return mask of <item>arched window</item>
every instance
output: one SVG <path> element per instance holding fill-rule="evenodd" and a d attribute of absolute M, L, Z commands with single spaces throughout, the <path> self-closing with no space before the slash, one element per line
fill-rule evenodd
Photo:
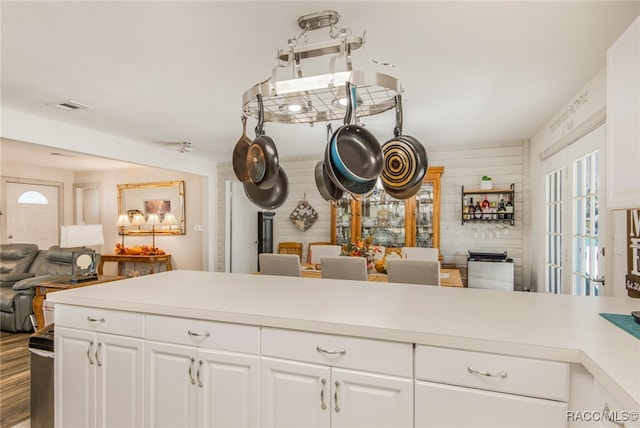
<path fill-rule="evenodd" d="M 18 203 L 29 204 L 40 204 L 44 205 L 48 204 L 48 200 L 42 193 L 34 191 L 27 191 L 21 195 L 18 199 Z"/>

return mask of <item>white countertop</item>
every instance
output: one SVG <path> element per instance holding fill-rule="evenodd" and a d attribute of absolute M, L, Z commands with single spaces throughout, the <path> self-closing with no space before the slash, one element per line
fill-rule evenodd
<path fill-rule="evenodd" d="M 491 290 L 302 278 L 176 270 L 162 273 L 47 294 L 47 299 L 52 302 L 167 315 L 366 337 L 569 362 L 581 363 L 624 405 L 640 409 L 640 341 L 600 316 L 600 312 L 627 314 L 634 310 L 640 310 L 640 300 L 627 298 L 585 297 Z"/>

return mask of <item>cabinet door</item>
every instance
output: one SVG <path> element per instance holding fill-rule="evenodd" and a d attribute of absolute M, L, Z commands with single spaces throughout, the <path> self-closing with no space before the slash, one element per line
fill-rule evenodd
<path fill-rule="evenodd" d="M 259 357 L 257 356 L 206 350 L 199 350 L 198 367 L 196 374 L 196 378 L 198 385 L 198 427 L 258 427 L 258 397 Z"/>
<path fill-rule="evenodd" d="M 416 381 L 415 392 L 415 427 L 547 427 L 563 427 L 567 425 L 566 419 L 567 403 L 461 387 L 420 381 Z"/>
<path fill-rule="evenodd" d="M 97 382 L 98 388 L 97 392 L 98 426 L 105 427 L 114 427 L 118 426 L 137 427 L 143 426 L 143 340 L 128 337 L 99 334 L 96 351 Z"/>
<path fill-rule="evenodd" d="M 640 157 L 640 100 L 640 18 L 637 18 L 632 24 L 608 50 L 607 57 L 607 200 L 607 209 L 631 208 L 640 206 L 640 176 L 637 172 L 638 164 Z"/>
<path fill-rule="evenodd" d="M 265 358 L 261 358 L 261 426 L 268 427 L 292 428 L 305 427 L 329 427 L 331 419 L 330 371 L 328 367 L 305 363 Z"/>
<path fill-rule="evenodd" d="M 55 412 L 56 426 L 81 427 L 96 427 L 96 367 L 95 354 L 97 343 L 97 335 L 91 332 L 60 327 L 55 327 L 55 352 Z"/>
<path fill-rule="evenodd" d="M 332 394 L 331 398 L 332 418 L 332 427 L 413 427 L 413 380 L 410 379 L 332 368 Z"/>
<path fill-rule="evenodd" d="M 197 369 L 197 352 L 195 348 L 154 342 L 146 342 L 145 347 L 145 422 L 146 426 L 163 427 L 187 427 L 196 425 L 197 385 L 196 377 Z"/>

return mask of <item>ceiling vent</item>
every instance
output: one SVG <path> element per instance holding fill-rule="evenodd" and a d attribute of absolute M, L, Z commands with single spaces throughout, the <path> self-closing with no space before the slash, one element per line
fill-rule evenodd
<path fill-rule="evenodd" d="M 68 100 L 60 102 L 48 104 L 48 105 L 61 109 L 61 110 L 70 111 L 82 109 L 89 109 L 93 107 L 81 103 L 69 100 Z"/>

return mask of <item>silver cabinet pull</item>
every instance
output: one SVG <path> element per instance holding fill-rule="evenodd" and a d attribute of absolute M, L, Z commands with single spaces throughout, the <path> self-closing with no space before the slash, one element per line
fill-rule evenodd
<path fill-rule="evenodd" d="M 468 372 L 474 374 L 476 374 L 488 377 L 495 377 L 506 378 L 508 377 L 508 373 L 504 371 L 502 371 L 496 374 L 491 373 L 477 370 L 473 366 L 469 366 L 468 368 Z"/>
<path fill-rule="evenodd" d="M 100 368 L 102 365 L 102 361 L 100 361 L 99 356 L 100 351 L 102 346 L 102 342 L 98 342 L 97 348 L 95 354 L 95 358 L 98 365 Z"/>
<path fill-rule="evenodd" d="M 346 354 L 346 350 L 342 348 L 338 350 L 329 350 L 325 349 L 320 346 L 317 346 L 316 350 L 319 352 L 326 354 L 332 355 L 337 354 L 343 355 Z"/>
<path fill-rule="evenodd" d="M 339 388 L 341 384 L 340 381 L 336 381 L 335 384 L 334 399 L 334 403 L 335 407 L 334 408 L 335 412 L 340 412 L 340 408 L 338 404 L 339 399 L 338 398 L 338 394 Z"/>
<path fill-rule="evenodd" d="M 94 363 L 94 361 L 91 356 L 91 351 L 93 347 L 94 343 L 93 341 L 90 341 L 89 347 L 87 350 L 87 357 L 91 365 L 95 364 Z"/>
<path fill-rule="evenodd" d="M 612 418 L 610 405 L 608 403 L 604 403 L 604 407 L 602 411 L 602 420 L 604 421 L 608 421 L 623 428 L 627 427 L 626 426 L 623 422 L 620 422 L 615 419 L 615 417 L 613 417 Z"/>
<path fill-rule="evenodd" d="M 327 380 L 323 378 L 321 381 L 322 385 L 320 394 L 321 404 L 321 409 L 324 410 L 326 409 L 325 396 L 325 388 L 327 381 Z"/>
<path fill-rule="evenodd" d="M 200 375 L 203 364 L 203 360 L 199 360 L 198 369 L 196 375 L 196 377 L 198 381 L 198 385 L 201 389 L 203 387 L 203 383 L 200 378 Z"/>
<path fill-rule="evenodd" d="M 196 381 L 193 376 L 192 372 L 194 363 L 195 362 L 195 358 L 191 357 L 190 362 L 189 370 L 188 371 L 189 377 L 191 381 L 191 384 L 195 384 L 196 382 Z"/>
<path fill-rule="evenodd" d="M 212 334 L 208 331 L 207 331 L 204 333 L 199 333 L 188 330 L 188 334 L 193 337 L 208 337 Z"/>
<path fill-rule="evenodd" d="M 93 318 L 88 316 L 87 319 L 87 321 L 92 322 L 96 322 L 103 323 L 105 322 L 105 318 Z"/>

